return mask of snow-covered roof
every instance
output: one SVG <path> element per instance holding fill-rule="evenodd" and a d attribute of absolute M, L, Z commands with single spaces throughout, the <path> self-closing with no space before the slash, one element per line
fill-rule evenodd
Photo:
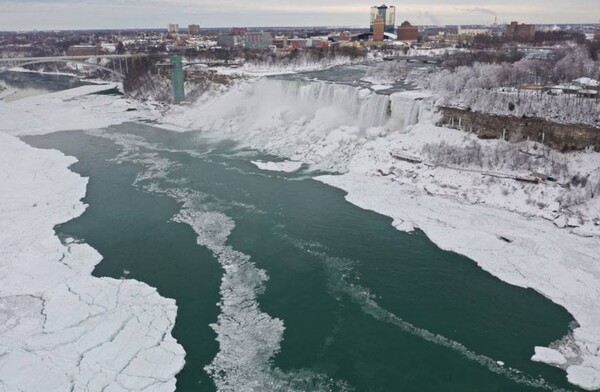
<path fill-rule="evenodd" d="M 582 87 L 577 85 L 554 85 L 556 86 L 552 86 L 551 89 L 555 89 L 570 90 L 581 90 Z"/>
<path fill-rule="evenodd" d="M 584 77 L 573 80 L 573 82 L 583 86 L 592 87 L 598 87 L 600 86 L 600 82 L 594 79 L 592 79 L 587 77 Z"/>

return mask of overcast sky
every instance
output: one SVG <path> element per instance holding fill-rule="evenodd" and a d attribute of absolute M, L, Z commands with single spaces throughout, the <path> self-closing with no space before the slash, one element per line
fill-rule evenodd
<path fill-rule="evenodd" d="M 195 22 L 203 27 L 258 26 L 367 26 L 369 21 L 369 8 L 376 3 L 356 0 L 140 0 L 0 0 L 0 30 L 66 29 L 121 28 L 141 28 L 162 27 L 171 22 L 185 26 Z M 496 14 L 499 22 L 515 20 L 531 23 L 600 23 L 600 0 L 494 0 L 486 3 L 470 0 L 404 0 L 397 3 L 387 3 L 397 7 L 397 23 L 408 20 L 414 24 L 477 24 L 492 23 Z"/>

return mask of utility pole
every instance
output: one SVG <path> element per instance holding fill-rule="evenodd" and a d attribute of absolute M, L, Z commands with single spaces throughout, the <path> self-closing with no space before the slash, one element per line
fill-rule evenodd
<path fill-rule="evenodd" d="M 172 76 L 173 98 L 175 103 L 180 103 L 185 100 L 184 81 L 184 75 L 182 61 L 182 56 L 178 55 L 171 55 L 170 59 L 172 71 Z"/>

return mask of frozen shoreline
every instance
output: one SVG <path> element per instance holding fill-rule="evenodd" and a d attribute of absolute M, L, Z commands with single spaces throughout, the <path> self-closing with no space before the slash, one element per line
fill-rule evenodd
<path fill-rule="evenodd" d="M 457 200 L 428 195 L 424 189 L 392 182 L 388 179 L 350 173 L 339 176 L 322 176 L 315 179 L 348 192 L 346 198 L 350 203 L 392 218 L 394 227 L 407 233 L 419 228 L 440 248 L 467 256 L 488 272 L 506 282 L 516 286 L 534 289 L 554 302 L 566 308 L 581 325 L 573 331 L 576 347 L 564 347 L 579 350 L 578 358 L 569 361 L 557 350 L 536 348 L 536 360 L 566 368 L 569 382 L 589 390 L 599 389 L 598 351 L 600 315 L 597 304 L 600 297 L 600 275 L 597 264 L 598 239 L 577 236 L 553 227 L 551 223 L 540 219 L 528 219 L 516 213 L 482 205 L 464 204 Z M 511 236 L 513 243 L 507 243 L 502 237 Z M 571 260 L 579 260 L 574 266 Z"/>
<path fill-rule="evenodd" d="M 50 133 L 59 130 L 106 126 L 120 120 L 98 115 L 107 107 L 124 107 L 111 96 L 82 96 L 108 87 L 87 86 L 82 88 L 9 103 L 0 103 L 0 113 L 4 121 L 0 126 L 0 182 L 3 191 L 0 195 L 0 222 L 11 229 L 0 231 L 0 342 L 0 385 L 7 390 L 36 391 L 100 390 L 129 391 L 142 390 L 175 391 L 176 375 L 183 368 L 185 353 L 171 334 L 177 314 L 177 307 L 174 300 L 161 297 L 155 289 L 139 281 L 92 277 L 91 273 L 103 257 L 89 245 L 70 239 L 61 242 L 54 231 L 55 226 L 81 216 L 87 207 L 80 201 L 85 195 L 88 181 L 68 169 L 76 160 L 57 151 L 32 148 L 13 135 Z M 78 116 L 87 109 L 89 114 L 68 120 L 65 116 Z M 26 115 L 34 111 L 37 117 Z"/>
<path fill-rule="evenodd" d="M 128 98 L 102 95 L 98 93 L 120 88 L 118 83 L 109 83 L 97 85 L 89 85 L 58 92 L 29 97 L 10 102 L 0 102 L 0 132 L 20 135 L 35 135 L 61 131 L 91 129 L 104 127 L 129 121 L 152 119 L 158 117 L 159 113 Z"/>

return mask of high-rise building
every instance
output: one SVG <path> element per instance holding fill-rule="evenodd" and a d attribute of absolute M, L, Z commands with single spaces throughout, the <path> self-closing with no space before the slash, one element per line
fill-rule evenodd
<path fill-rule="evenodd" d="M 238 36 L 239 35 L 227 34 L 222 34 L 218 36 L 217 37 L 217 45 L 221 47 L 227 48 L 231 48 L 242 45 L 242 37 Z"/>
<path fill-rule="evenodd" d="M 194 36 L 200 35 L 200 26 L 196 24 L 192 24 L 188 26 L 188 34 L 191 35 L 196 35 Z"/>
<path fill-rule="evenodd" d="M 395 34 L 395 6 L 390 6 L 382 5 L 380 6 L 373 6 L 371 9 L 371 15 L 370 22 L 371 32 L 375 32 L 374 31 L 375 22 L 378 16 L 382 17 L 384 21 L 384 32 Z"/>
<path fill-rule="evenodd" d="M 380 42 L 384 41 L 385 26 L 385 22 L 384 18 L 380 15 L 378 15 L 375 20 L 373 26 L 373 41 Z"/>
<path fill-rule="evenodd" d="M 173 34 L 177 34 L 179 29 L 179 25 L 177 24 L 168 24 L 167 31 L 168 29 L 168 33 Z"/>
<path fill-rule="evenodd" d="M 273 44 L 273 40 L 271 34 L 267 32 L 247 32 L 244 37 L 244 47 L 248 49 L 264 49 L 268 48 L 268 46 Z"/>

